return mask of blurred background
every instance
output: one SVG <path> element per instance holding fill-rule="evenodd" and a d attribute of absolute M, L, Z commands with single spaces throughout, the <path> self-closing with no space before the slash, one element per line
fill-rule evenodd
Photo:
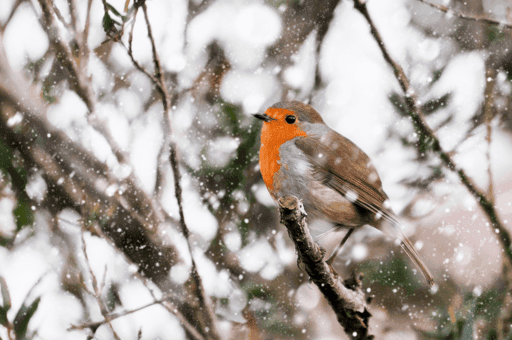
<path fill-rule="evenodd" d="M 362 271 L 364 291 L 372 297 L 370 327 L 377 339 L 512 339 L 512 271 L 496 231 L 473 195 L 462 185 L 458 175 L 446 168 L 428 140 L 418 135 L 408 115 L 404 94 L 364 20 L 351 1 L 327 0 L 169 0 L 128 1 L 120 0 L 1 0 L 0 11 L 0 270 L 2 293 L 0 313 L 0 339 L 208 339 L 208 326 L 192 273 L 191 252 L 216 315 L 221 339 L 348 339 L 322 295 L 297 264 L 295 251 L 260 175 L 258 161 L 260 121 L 250 116 L 281 100 L 301 100 L 315 106 L 329 126 L 355 143 L 371 157 L 395 212 L 400 216 L 408 235 L 435 276 L 436 284 L 431 290 L 400 249 L 369 226 L 355 232 L 333 265 L 343 278 Z M 512 3 L 508 0 L 430 0 L 451 9 L 443 12 L 419 0 L 368 0 L 368 10 L 391 56 L 404 68 L 429 124 L 440 140 L 441 145 L 493 203 L 502 224 L 509 229 L 512 212 Z M 174 173 L 169 162 L 169 143 L 175 143 L 181 172 L 184 218 L 190 231 L 189 246 L 180 228 Z M 157 79 L 148 22 L 158 55 L 171 106 L 163 105 L 161 91 L 141 68 Z M 117 318 L 111 317 L 151 304 L 141 310 Z M 463 20 L 458 12 L 480 19 Z M 87 324 L 111 318 L 108 324 Z M 484 17 L 508 24 L 494 25 Z"/>

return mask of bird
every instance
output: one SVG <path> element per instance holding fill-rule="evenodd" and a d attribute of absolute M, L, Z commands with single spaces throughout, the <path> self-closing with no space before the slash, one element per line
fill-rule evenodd
<path fill-rule="evenodd" d="M 405 234 L 397 217 L 391 208 L 388 196 L 384 191 L 377 171 L 370 159 L 358 146 L 326 125 L 321 116 L 311 105 L 296 101 L 277 102 L 262 113 L 257 113 L 252 115 L 264 122 L 261 131 L 259 157 L 260 171 L 267 189 L 275 202 L 284 195 L 294 195 L 302 200 L 307 214 L 310 229 L 324 231 L 318 235 L 316 240 L 326 251 L 327 261 L 330 265 L 353 231 L 365 225 L 373 226 L 397 242 L 421 272 L 430 286 L 434 284 L 433 276 Z"/>

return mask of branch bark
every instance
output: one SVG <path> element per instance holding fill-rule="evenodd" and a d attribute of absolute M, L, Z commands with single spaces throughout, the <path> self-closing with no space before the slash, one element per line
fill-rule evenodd
<path fill-rule="evenodd" d="M 407 112 L 413 123 L 417 132 L 426 136 L 432 141 L 432 150 L 437 153 L 446 167 L 456 173 L 463 184 L 474 197 L 490 221 L 490 226 L 497 235 L 508 261 L 512 264 L 512 240 L 509 233 L 499 218 L 497 212 L 491 199 L 481 190 L 476 185 L 463 169 L 457 167 L 450 154 L 443 149 L 438 138 L 434 132 L 427 124 L 421 108 L 417 103 L 417 96 L 402 68 L 390 55 L 374 23 L 369 14 L 364 0 L 354 0 L 354 8 L 361 13 L 368 23 L 371 29 L 371 33 L 378 45 L 387 63 L 392 67 L 394 74 L 400 85 L 405 95 L 405 101 L 407 108 Z"/>
<path fill-rule="evenodd" d="M 462 13 L 449 8 L 443 5 L 439 4 L 432 3 L 426 0 L 417 0 L 420 2 L 438 10 L 451 15 L 467 20 L 472 21 L 479 22 L 483 22 L 487 24 L 494 25 L 510 29 L 512 28 L 512 24 L 491 19 L 487 17 L 483 16 L 471 15 Z"/>
<path fill-rule="evenodd" d="M 304 264 L 306 271 L 312 280 L 318 287 L 331 306 L 340 324 L 350 339 L 365 340 L 374 339 L 374 336 L 368 334 L 369 330 L 369 320 L 371 316 L 368 309 L 361 282 L 362 276 L 350 278 L 342 282 L 341 277 L 324 260 L 324 253 L 311 237 L 306 221 L 306 213 L 302 203 L 297 197 L 285 195 L 278 200 L 282 222 L 286 227 L 290 237 L 294 243 L 300 262 Z"/>

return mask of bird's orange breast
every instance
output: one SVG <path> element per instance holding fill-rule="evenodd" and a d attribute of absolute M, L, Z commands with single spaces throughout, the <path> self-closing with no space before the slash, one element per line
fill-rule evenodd
<path fill-rule="evenodd" d="M 273 108 L 267 110 L 265 113 L 276 120 L 264 123 L 262 128 L 260 154 L 259 156 L 260 164 L 260 169 L 264 181 L 269 191 L 274 190 L 274 183 L 273 179 L 275 174 L 281 167 L 279 150 L 282 144 L 294 138 L 307 136 L 306 132 L 302 130 L 295 124 L 289 124 L 284 121 L 284 117 L 288 114 L 293 114 L 293 112 L 285 109 L 277 109 Z"/>

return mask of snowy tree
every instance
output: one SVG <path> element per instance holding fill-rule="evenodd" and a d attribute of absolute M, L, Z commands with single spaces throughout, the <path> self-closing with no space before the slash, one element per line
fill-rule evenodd
<path fill-rule="evenodd" d="M 0 339 L 370 339 L 509 339 L 512 335 L 512 250 L 508 224 L 512 217 L 512 114 L 512 11 L 508 1 L 352 0 L 279 1 L 275 0 L 124 0 L 2 0 L 0 11 Z M 293 204 L 279 208 L 269 195 L 259 171 L 258 156 L 261 122 L 252 117 L 278 101 L 297 100 L 314 105 L 328 125 L 354 142 L 369 155 L 378 170 L 393 210 L 399 214 L 409 236 L 434 273 L 436 285 L 430 288 L 401 250 L 374 228 L 356 230 L 330 268 L 324 260 L 313 242 L 305 250 L 291 240 L 287 229 L 308 221 L 289 217 L 299 212 Z M 326 294 L 327 282 L 337 289 Z"/>

